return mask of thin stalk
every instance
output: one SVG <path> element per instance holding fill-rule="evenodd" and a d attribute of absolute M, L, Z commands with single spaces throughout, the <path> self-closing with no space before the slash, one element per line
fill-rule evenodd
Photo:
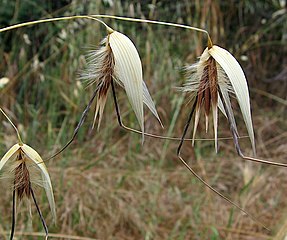
<path fill-rule="evenodd" d="M 122 123 L 121 123 L 122 125 L 120 126 L 127 130 L 131 132 L 137 133 L 139 134 L 143 134 L 146 136 L 153 138 L 161 139 L 166 140 L 184 141 L 191 141 L 194 139 L 190 138 L 174 137 L 165 136 L 149 133 L 144 132 L 144 134 L 142 131 L 131 128 L 126 126 Z M 215 140 L 215 138 L 195 138 L 194 140 L 197 141 L 211 141 Z M 221 138 L 216 138 L 219 140 L 231 140 L 234 138 L 232 137 L 219 137 Z M 240 138 L 248 138 L 248 136 L 240 136 L 242 137 L 237 137 Z"/>
<path fill-rule="evenodd" d="M 3 32 L 19 28 L 24 27 L 30 26 L 43 23 L 59 21 L 68 20 L 83 19 L 87 19 L 94 20 L 99 22 L 105 26 L 109 32 L 113 32 L 113 30 L 105 23 L 103 21 L 96 18 L 92 16 L 84 15 L 76 15 L 78 16 L 74 16 L 60 17 L 43 19 L 27 22 L 21 23 L 6 27 L 0 29 L 0 33 Z"/>
<path fill-rule="evenodd" d="M 1 106 L 0 109 L 1 112 L 9 122 L 12 126 L 16 132 L 18 138 L 19 144 L 19 145 L 23 145 L 23 141 L 22 140 L 19 132 L 17 128 L 12 121 L 4 111 L 5 110 L 2 110 Z"/>
<path fill-rule="evenodd" d="M 176 27 L 183 28 L 196 31 L 201 32 L 206 34 L 208 38 L 208 47 L 211 48 L 213 44 L 212 43 L 209 33 L 205 30 L 200 28 L 190 26 L 182 24 L 172 23 L 160 21 L 151 20 L 145 19 L 141 19 L 125 17 L 109 15 L 104 15 L 98 14 L 100 15 L 91 15 L 91 16 L 99 18 L 105 18 L 121 20 L 126 21 L 135 22 L 146 23 L 162 25 Z"/>
<path fill-rule="evenodd" d="M 19 28 L 24 27 L 30 26 L 38 24 L 50 22 L 67 20 L 82 19 L 88 19 L 97 21 L 103 24 L 108 29 L 106 30 L 110 33 L 114 31 L 105 23 L 97 18 L 103 18 L 114 19 L 133 22 L 147 23 L 154 24 L 169 26 L 183 28 L 196 31 L 201 32 L 206 34 L 208 39 L 208 48 L 211 48 L 213 44 L 209 34 L 206 30 L 199 28 L 186 25 L 182 24 L 172 23 L 167 22 L 150 20 L 125 17 L 97 14 L 99 15 L 81 15 L 62 17 L 43 19 L 27 22 L 21 23 L 6 27 L 0 29 L 0 33 L 3 32 Z"/>

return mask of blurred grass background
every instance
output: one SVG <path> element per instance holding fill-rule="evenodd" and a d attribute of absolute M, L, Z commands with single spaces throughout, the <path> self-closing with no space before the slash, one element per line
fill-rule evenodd
<path fill-rule="evenodd" d="M 47 163 L 54 187 L 58 218 L 56 227 L 52 223 L 44 191 L 38 191 L 38 201 L 48 224 L 50 232 L 61 234 L 60 239 L 71 239 L 70 235 L 101 239 L 282 239 L 287 236 L 287 175 L 285 169 L 244 162 L 236 155 L 232 141 L 228 140 L 220 141 L 219 154 L 215 154 L 213 141 L 198 141 L 193 149 L 190 142 L 184 144 L 183 155 L 188 162 L 204 179 L 221 192 L 239 204 L 270 228 L 272 232 L 267 232 L 225 201 L 206 189 L 179 163 L 175 154 L 178 143 L 148 138 L 141 146 L 141 136 L 124 131 L 118 126 L 111 96 L 109 97 L 100 131 L 90 130 L 93 116 L 91 111 L 76 140 L 67 151 Z M 227 49 L 239 60 L 246 74 L 250 90 L 253 119 L 257 143 L 257 152 L 259 157 L 279 162 L 287 162 L 287 112 L 286 45 L 287 33 L 286 1 L 190 1 L 186 0 L 176 1 L 117 1 L 113 0 L 97 1 L 62 0 L 56 1 L 25 0 L 0 0 L 0 27 L 42 18 L 87 14 L 109 14 L 181 23 L 207 29 L 214 43 Z M 0 106 L 10 115 L 19 128 L 26 142 L 46 158 L 62 146 L 70 138 L 79 118 L 93 91 L 78 80 L 78 76 L 86 64 L 85 55 L 89 50 L 95 48 L 106 35 L 104 27 L 95 21 L 75 20 L 42 24 L 0 34 Z M 187 99 L 174 88 L 184 84 L 183 66 L 194 63 L 205 47 L 206 37 L 196 32 L 168 27 L 104 19 L 107 24 L 130 37 L 139 50 L 144 70 L 144 77 L 165 126 L 164 131 L 146 110 L 146 131 L 164 135 L 181 136 L 190 108 Z M 6 239 L 10 230 L 12 189 L 1 178 L 0 239 Z M 32 225 L 27 209 L 22 207 L 17 219 L 17 230 L 31 233 L 42 232 L 42 227 L 34 208 Z M 6 120 L 1 116 L 0 135 L 0 150 L 1 156 L 16 142 L 16 136 Z M 118 88 L 119 102 L 126 125 L 137 128 L 137 123 L 122 89 Z M 219 117 L 219 137 L 230 137 L 228 124 L 224 116 Z M 238 106 L 234 105 L 240 135 L 247 135 Z M 203 121 L 197 134 L 198 138 L 213 138 L 212 130 L 205 134 Z M 248 139 L 241 139 L 242 148 L 247 155 L 251 153 Z M 35 239 L 36 237 L 23 236 L 16 239 Z M 4 78 L 9 78 L 8 84 L 1 84 Z"/>

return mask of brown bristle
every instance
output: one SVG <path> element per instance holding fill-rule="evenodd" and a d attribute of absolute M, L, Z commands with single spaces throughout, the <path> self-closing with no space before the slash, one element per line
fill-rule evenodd
<path fill-rule="evenodd" d="M 218 97 L 217 88 L 217 72 L 216 63 L 215 61 L 211 56 L 206 62 L 200 81 L 199 86 L 197 98 L 196 110 L 197 114 L 200 114 L 200 110 L 202 105 L 204 104 L 204 108 L 206 119 L 206 132 L 208 128 L 208 119 L 210 111 L 211 105 L 211 103 L 213 107 L 217 106 Z"/>
<path fill-rule="evenodd" d="M 115 62 L 114 61 L 114 57 L 111 49 L 109 45 L 107 45 L 108 53 L 104 59 L 103 62 L 101 74 L 99 77 L 98 85 L 99 87 L 99 97 L 106 96 L 112 80 L 112 77 L 114 73 L 114 66 Z"/>
<path fill-rule="evenodd" d="M 201 77 L 198 94 L 198 101 L 197 108 L 199 108 L 203 103 L 204 101 L 204 105 L 205 115 L 208 116 L 210 111 L 211 101 L 213 104 L 217 104 L 217 97 L 218 99 L 217 90 L 217 71 L 216 64 L 215 60 L 211 57 L 207 60 L 207 64 L 204 68 L 202 77 Z"/>
<path fill-rule="evenodd" d="M 115 62 L 111 47 L 110 47 L 108 43 L 105 48 L 105 53 L 101 66 L 99 74 L 98 72 L 97 83 L 97 103 L 95 107 L 95 115 L 93 124 L 93 128 L 94 128 L 97 116 L 99 117 L 98 120 L 98 131 L 100 126 L 100 125 L 103 114 L 103 112 L 107 98 L 107 93 L 111 84 L 113 79 L 114 69 Z"/>
<path fill-rule="evenodd" d="M 197 109 L 200 108 L 204 100 L 205 96 L 206 89 L 208 86 L 208 66 L 205 66 L 203 72 L 203 74 L 200 81 L 198 93 L 197 104 Z"/>
<path fill-rule="evenodd" d="M 209 79 L 209 70 L 207 74 L 206 73 L 207 77 L 205 79 L 205 87 L 204 94 L 205 110 L 205 115 L 208 116 L 209 116 L 210 106 L 210 92 L 209 81 L 208 83 Z M 209 69 L 209 66 L 207 66 L 205 67 Z"/>
<path fill-rule="evenodd" d="M 214 58 L 210 57 L 208 61 L 209 62 L 208 67 L 209 65 L 209 81 L 210 91 L 211 101 L 213 105 L 217 105 L 218 99 L 218 89 L 217 75 L 216 60 L 215 62 Z"/>
<path fill-rule="evenodd" d="M 29 199 L 31 192 L 31 186 L 30 179 L 30 175 L 25 162 L 23 160 L 15 170 L 15 177 L 14 182 L 15 186 L 14 186 L 18 196 L 20 200 L 26 195 Z M 20 160 L 21 162 L 22 158 L 21 152 L 18 157 L 19 162 Z"/>
<path fill-rule="evenodd" d="M 198 107 L 202 105 L 204 101 L 204 106 L 205 114 L 208 118 L 209 115 L 211 102 L 211 91 L 210 78 L 212 74 L 211 75 L 210 68 L 211 70 L 210 65 L 212 64 L 212 60 L 210 60 L 214 58 L 209 58 L 205 67 L 204 68 L 199 87 L 198 96 L 198 102 L 199 106 Z"/>

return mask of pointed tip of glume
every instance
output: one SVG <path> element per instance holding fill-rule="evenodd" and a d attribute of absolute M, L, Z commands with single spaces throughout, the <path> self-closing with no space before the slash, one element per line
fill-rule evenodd
<path fill-rule="evenodd" d="M 205 128 L 206 134 L 208 132 L 209 120 L 209 119 L 208 115 L 205 115 Z"/>
<path fill-rule="evenodd" d="M 218 154 L 218 144 L 215 144 L 215 153 Z"/>
<path fill-rule="evenodd" d="M 164 129 L 164 125 L 162 124 L 161 120 L 159 120 L 160 126 L 161 124 L 162 129 Z"/>

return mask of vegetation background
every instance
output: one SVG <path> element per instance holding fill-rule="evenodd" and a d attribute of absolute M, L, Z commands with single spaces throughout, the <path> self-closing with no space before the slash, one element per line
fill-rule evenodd
<path fill-rule="evenodd" d="M 54 188 L 58 219 L 56 226 L 52 224 L 48 203 L 42 190 L 38 190 L 38 200 L 52 234 L 61 239 L 95 239 L 287 239 L 287 178 L 286 169 L 244 162 L 237 156 L 231 140 L 220 141 L 219 154 L 215 154 L 213 141 L 197 141 L 194 149 L 189 142 L 184 144 L 183 155 L 188 162 L 204 179 L 221 192 L 239 204 L 270 228 L 271 232 L 266 231 L 222 199 L 211 192 L 195 179 L 179 162 L 175 154 L 178 142 L 147 138 L 142 147 L 140 135 L 124 131 L 118 126 L 111 96 L 109 97 L 100 131 L 90 130 L 94 111 L 91 111 L 76 140 L 64 153 L 47 163 Z M 187 1 L 134 0 L 124 1 L 109 0 L 97 1 L 62 0 L 54 1 L 30 0 L 0 0 L 0 27 L 35 19 L 84 14 L 109 14 L 181 23 L 203 28 L 209 31 L 214 43 L 227 49 L 239 60 L 247 77 L 250 90 L 253 119 L 259 157 L 279 162 L 287 163 L 287 111 L 286 46 L 287 32 L 286 1 L 242 1 Z M 43 24 L 11 31 L 0 34 L 0 104 L 18 126 L 26 142 L 46 158 L 62 146 L 70 137 L 93 91 L 78 80 L 79 73 L 85 68 L 85 54 L 96 47 L 106 34 L 103 26 L 96 22 L 84 20 L 74 20 Z M 206 37 L 197 32 L 168 27 L 104 19 L 110 26 L 130 37 L 137 46 L 143 63 L 144 77 L 165 126 L 163 131 L 151 114 L 146 111 L 146 132 L 180 137 L 190 109 L 189 100 L 174 88 L 184 84 L 183 66 L 196 62 L 206 45 Z M 0 239 L 6 239 L 9 235 L 11 218 L 11 188 L 4 179 L 0 179 Z M 27 208 L 23 204 L 17 219 L 17 231 L 30 233 L 16 239 L 35 239 L 38 232 L 43 232 L 42 226 L 34 209 L 32 224 Z M 1 157 L 16 141 L 16 136 L 6 120 L 1 116 L 0 133 L 0 149 Z M 137 128 L 137 123 L 122 89 L 118 88 L 120 105 L 125 124 Z M 230 137 L 228 124 L 224 116 L 219 117 L 219 137 Z M 238 107 L 235 103 L 234 107 L 240 133 L 246 136 L 246 130 Z M 213 138 L 212 130 L 205 134 L 203 121 L 197 136 L 203 138 Z M 242 138 L 241 143 L 246 154 L 252 154 L 248 139 Z M 4 77 L 10 80 L 4 85 Z"/>

